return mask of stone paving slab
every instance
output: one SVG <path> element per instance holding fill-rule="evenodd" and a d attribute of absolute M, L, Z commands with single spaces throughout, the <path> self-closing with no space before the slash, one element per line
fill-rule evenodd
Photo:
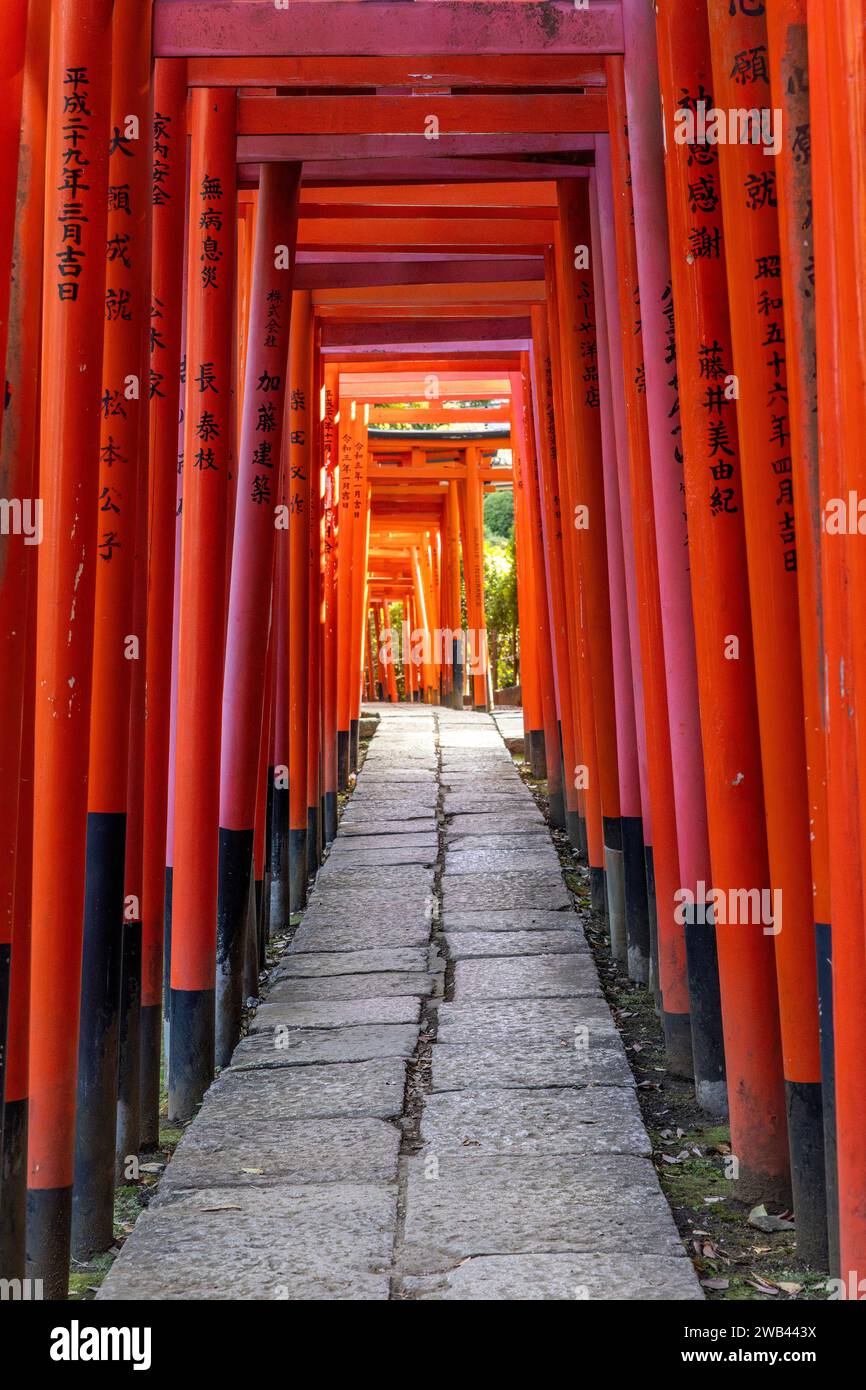
<path fill-rule="evenodd" d="M 338 837 L 354 843 L 355 838 L 364 839 L 384 837 L 413 838 L 418 835 L 435 834 L 437 827 L 436 817 L 425 811 L 414 816 L 397 817 L 393 816 L 350 816 L 348 807 L 340 821 Z"/>
<path fill-rule="evenodd" d="M 315 952 L 285 956 L 274 974 L 275 980 L 299 977 L 331 977 L 343 975 L 366 975 L 384 972 L 416 972 L 425 970 L 427 965 L 427 951 L 416 948 L 383 948 L 333 952 Z"/>
<path fill-rule="evenodd" d="M 393 833 L 420 828 L 428 828 L 435 825 L 434 808 L 426 804 L 420 805 L 413 800 L 398 801 L 382 800 L 371 806 L 369 801 L 362 805 L 349 803 L 340 821 L 340 832 L 351 833 L 354 826 L 355 833 L 372 834 L 392 833 L 387 826 L 388 821 L 399 822 L 399 826 Z"/>
<path fill-rule="evenodd" d="M 531 932 L 445 932 L 449 959 L 456 961 L 463 959 L 499 957 L 522 957 L 544 954 L 572 954 L 578 951 L 587 952 L 588 948 L 579 928 L 573 928 L 569 931 L 558 932 L 543 930 Z"/>
<path fill-rule="evenodd" d="M 571 907 L 571 899 L 558 870 L 547 872 L 517 872 L 462 874 L 448 874 L 447 857 L 442 886 L 444 909 L 478 910 L 483 907 L 501 909 L 542 906 L 548 910 Z"/>
<path fill-rule="evenodd" d="M 400 1136 L 397 1126 L 381 1119 L 249 1120 L 243 1128 L 227 1133 L 222 1116 L 213 1109 L 188 1127 L 163 1176 L 160 1191 L 169 1189 L 239 1185 L 334 1183 L 383 1183 L 396 1181 Z"/>
<path fill-rule="evenodd" d="M 538 1254 L 511 1256 L 495 1255 L 475 1257 L 440 1276 L 406 1278 L 404 1288 L 407 1297 L 425 1301 L 458 1301 L 613 1300 L 668 1301 L 703 1300 L 703 1294 L 693 1267 L 683 1254 L 678 1257 L 626 1253 L 577 1255 Z"/>
<path fill-rule="evenodd" d="M 380 866 L 353 866 L 331 861 L 329 856 L 320 870 L 316 888 L 316 901 L 337 894 L 369 893 L 378 898 L 389 892 L 393 897 L 406 895 L 422 898 L 431 891 L 433 880 L 433 869 L 415 865 L 394 866 L 385 876 Z"/>
<path fill-rule="evenodd" d="M 434 824 L 429 831 L 407 831 L 397 834 L 392 833 L 376 834 L 355 834 L 339 835 L 332 845 L 329 854 L 329 858 L 336 856 L 343 858 L 370 853 L 384 852 L 392 854 L 411 849 L 420 850 L 434 849 L 438 847 L 438 837 Z"/>
<path fill-rule="evenodd" d="M 303 923 L 296 931 L 288 950 L 290 954 L 318 952 L 352 951 L 396 947 L 425 947 L 429 937 L 429 924 L 420 916 L 399 923 L 374 921 L 368 922 L 350 921 L 337 925 L 318 925 Z"/>
<path fill-rule="evenodd" d="M 374 925 L 384 933 L 396 931 L 407 924 L 427 923 L 430 915 L 430 905 L 428 897 L 420 901 L 416 899 L 406 902 L 379 901 L 376 895 L 360 898 L 355 895 L 344 894 L 341 899 L 339 895 L 320 900 L 313 898 L 304 916 L 302 925 L 312 931 L 327 927 L 354 927 L 366 923 Z"/>
<path fill-rule="evenodd" d="M 570 907 L 568 909 L 552 910 L 525 908 L 502 910 L 467 911 L 458 909 L 450 910 L 443 915 L 443 926 L 449 933 L 462 931 L 473 932 L 522 932 L 574 930 L 582 943 L 587 944 L 579 922 Z"/>
<path fill-rule="evenodd" d="M 561 1253 L 580 1252 L 676 1254 L 682 1250 L 673 1220 L 651 1164 L 645 1158 L 596 1154 L 565 1163 L 561 1156 L 498 1157 L 481 1155 L 444 1155 L 439 1162 L 439 1177 L 433 1181 L 426 1177 L 423 1154 L 406 1160 L 406 1219 L 400 1266 L 405 1273 L 415 1275 L 448 1270 L 469 1257 L 484 1254 Z"/>
<path fill-rule="evenodd" d="M 433 836 L 427 838 L 432 842 L 425 845 L 413 844 L 403 845 L 399 843 L 389 848 L 363 849 L 355 851 L 340 846 L 338 851 L 332 850 L 327 862 L 331 869 L 339 869 L 343 871 L 374 867 L 378 868 L 402 865 L 417 865 L 427 867 L 435 866 L 438 853 L 438 844 Z M 400 840 L 415 838 L 404 836 L 394 838 Z"/>
<path fill-rule="evenodd" d="M 498 809 L 488 812 L 451 811 L 448 816 L 446 828 L 446 836 L 461 834 L 479 834 L 488 835 L 503 832 L 517 833 L 525 829 L 535 832 L 547 829 L 540 810 L 529 800 L 518 804 L 516 809 L 507 811 Z"/>
<path fill-rule="evenodd" d="M 624 1088 L 608 1087 L 599 1089 L 544 1089 L 503 1091 L 499 1089 L 434 1093 L 427 1098 L 420 1125 L 425 1153 L 441 1154 L 471 1152 L 482 1154 L 546 1154 L 579 1155 L 604 1153 L 650 1155 L 651 1147 L 634 1092 Z"/>
<path fill-rule="evenodd" d="M 498 1046 L 470 1044 L 442 1044 L 434 1047 L 432 1065 L 432 1091 L 481 1090 L 492 1088 L 505 1090 L 559 1087 L 634 1087 L 634 1080 L 619 1038 L 599 1034 L 584 1051 L 575 1048 L 573 1038 L 569 1046 L 549 1047 L 533 1044 L 523 1046 L 512 1040 Z"/>
<path fill-rule="evenodd" d="M 282 977 L 268 993 L 268 1002 L 359 1000 L 406 995 L 426 996 L 432 993 L 434 984 L 433 978 L 426 970 L 402 971 L 308 977 Z"/>
<path fill-rule="evenodd" d="M 440 1003 L 437 1008 L 438 1026 L 437 1037 L 440 1042 L 452 1042 L 459 1045 L 477 1045 L 484 1039 L 490 1044 L 509 1041 L 573 1047 L 577 1029 L 587 1029 L 590 1041 L 598 1034 L 619 1037 L 606 1001 L 600 993 L 565 999 L 520 999 L 504 1001 L 480 1001 L 472 1004 Z"/>
<path fill-rule="evenodd" d="M 461 852 L 473 850 L 489 851 L 494 847 L 504 851 L 521 850 L 525 852 L 538 847 L 546 849 L 550 844 L 549 832 L 543 824 L 527 824 L 523 830 L 511 832 L 496 830 L 495 826 L 488 826 L 487 834 L 477 834 L 469 832 L 454 831 L 449 824 L 446 828 L 445 837 L 448 850 Z"/>
<path fill-rule="evenodd" d="M 275 1001 L 269 995 L 267 1001 L 257 1009 L 250 1022 L 250 1033 L 269 1032 L 278 1027 L 321 1029 L 370 1024 L 389 1024 L 416 1023 L 421 1019 L 421 997 L 408 995 L 392 997 L 365 998 L 350 1000 L 301 1002 Z"/>
<path fill-rule="evenodd" d="M 538 848 L 533 850 L 479 849 L 464 850 L 455 845 L 450 848 L 447 860 L 446 877 L 463 874 L 514 871 L 536 872 L 546 870 L 559 874 L 561 869 L 558 858 L 552 847 Z"/>
<path fill-rule="evenodd" d="M 490 959 L 459 962 L 455 968 L 454 996 L 463 1003 L 484 999 L 562 998 L 576 995 L 601 993 L 597 972 L 591 956 L 577 953 L 565 956 Z"/>
<path fill-rule="evenodd" d="M 335 1065 L 325 1064 L 264 1070 L 225 1070 L 209 1090 L 199 1113 L 208 1115 L 217 1110 L 228 1132 L 244 1128 L 254 1116 L 257 1121 L 323 1118 L 392 1118 L 399 1115 L 402 1109 L 406 1064 L 402 1058 L 387 1059 Z"/>
<path fill-rule="evenodd" d="M 206 1188 L 154 1204 L 142 1214 L 97 1296 L 101 1299 L 149 1300 L 387 1299 L 396 1213 L 392 1186 L 354 1183 L 291 1187 Z"/>
<path fill-rule="evenodd" d="M 269 1067 L 302 1066 L 321 1063 L 353 1063 L 392 1057 L 410 1057 L 414 1052 L 418 1035 L 418 1025 L 381 1024 L 377 1025 L 359 1025 L 322 1030 L 308 1029 L 290 1030 L 278 1027 L 271 1033 L 259 1032 L 241 1040 L 231 1059 L 231 1070 Z"/>

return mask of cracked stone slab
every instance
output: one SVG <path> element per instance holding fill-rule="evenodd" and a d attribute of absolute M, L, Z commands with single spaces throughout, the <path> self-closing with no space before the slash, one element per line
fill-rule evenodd
<path fill-rule="evenodd" d="M 410 1277 L 405 1280 L 405 1293 L 412 1299 L 426 1301 L 532 1301 L 536 1300 L 645 1301 L 703 1301 L 704 1295 L 691 1262 L 686 1257 L 595 1253 L 582 1255 L 537 1254 L 523 1255 L 482 1255 L 438 1276 Z"/>
<path fill-rule="evenodd" d="M 598 1034 L 585 1049 L 575 1047 L 573 1037 L 568 1045 L 556 1047 L 533 1045 L 522 1048 L 511 1040 L 495 1047 L 489 1043 L 457 1045 L 438 1045 L 433 1049 L 432 1072 L 432 1090 L 437 1091 L 475 1091 L 489 1088 L 506 1090 L 560 1087 L 634 1087 L 634 1080 L 619 1038 Z"/>
<path fill-rule="evenodd" d="M 405 1160 L 407 1179 L 405 1234 L 400 1263 L 406 1274 L 419 1275 L 452 1269 L 463 1260 L 480 1254 L 583 1253 L 649 1254 L 675 1256 L 682 1250 L 673 1219 L 650 1162 L 642 1157 L 593 1155 L 564 1162 L 561 1156 L 501 1157 L 463 1154 L 442 1156 L 437 1179 L 426 1179 L 424 1154 Z"/>
<path fill-rule="evenodd" d="M 354 826 L 355 833 L 372 834 L 391 833 L 382 825 L 394 820 L 400 823 L 398 832 L 419 827 L 430 828 L 435 825 L 434 806 L 420 805 L 414 801 L 382 801 L 373 806 L 368 800 L 363 807 L 353 797 L 340 819 L 340 833 L 351 833 Z"/>
<path fill-rule="evenodd" d="M 411 791 L 407 791 L 407 784 L 397 783 L 377 783 L 365 789 L 360 783 L 353 794 L 351 802 L 352 807 L 365 808 L 374 804 L 407 803 L 417 808 L 435 807 L 438 795 L 437 787 L 432 783 L 429 787 L 417 787 L 413 783 Z"/>
<path fill-rule="evenodd" d="M 328 1118 L 393 1118 L 401 1113 L 405 1084 L 406 1062 L 399 1057 L 354 1063 L 324 1064 L 263 1070 L 225 1070 L 209 1089 L 199 1113 L 209 1118 L 214 1109 L 228 1130 L 241 1130 L 252 1121 Z"/>
<path fill-rule="evenodd" d="M 317 977 L 282 977 L 268 993 L 269 1004 L 283 1002 L 344 1001 L 359 1000 L 407 995 L 427 996 L 433 992 L 433 979 L 427 971 L 397 971 L 342 975 L 334 974 Z"/>
<path fill-rule="evenodd" d="M 277 1027 L 326 1029 L 369 1024 L 400 1024 L 419 1023 L 421 1014 L 421 1000 L 416 996 L 404 996 L 347 1000 L 302 1002 L 274 1002 L 269 998 L 257 1009 L 250 1022 L 250 1033 L 270 1032 Z"/>
<path fill-rule="evenodd" d="M 449 959 L 457 961 L 462 959 L 500 957 L 519 957 L 546 954 L 572 954 L 578 951 L 587 952 L 588 948 L 582 933 L 577 926 L 569 931 L 558 932 L 543 930 L 524 932 L 515 931 L 483 932 L 445 932 Z"/>
<path fill-rule="evenodd" d="M 272 1187 L 215 1187 L 186 1192 L 153 1204 L 143 1212 L 98 1293 L 100 1300 L 330 1300 L 387 1299 L 389 1290 L 389 1265 L 396 1219 L 395 1193 L 391 1185 L 348 1183 L 322 1186 Z"/>
<path fill-rule="evenodd" d="M 569 1155 L 604 1153 L 650 1156 L 651 1147 L 634 1092 L 623 1088 L 598 1087 L 581 1089 L 479 1090 L 434 1093 L 427 1097 L 421 1119 L 422 1151 L 440 1155 L 447 1153 L 509 1154 L 520 1155 L 539 1153 Z"/>
<path fill-rule="evenodd" d="M 571 908 L 571 899 L 559 871 L 486 873 L 466 874 L 448 874 L 446 869 L 442 885 L 444 910 L 478 910 L 485 907 L 495 909 L 543 906 L 547 910 Z"/>
<path fill-rule="evenodd" d="M 493 847 L 481 850 L 462 850 L 455 847 L 449 847 L 445 863 L 445 877 L 451 877 L 461 874 L 484 873 L 511 871 L 536 872 L 546 870 L 556 873 L 560 872 L 559 860 L 553 848 L 549 846 L 528 850 L 507 850 Z"/>
<path fill-rule="evenodd" d="M 444 928 L 447 932 L 484 932 L 523 933 L 539 931 L 549 932 L 574 929 L 585 944 L 579 919 L 570 907 L 568 909 L 552 910 L 525 908 L 506 910 L 469 911 L 455 909 L 443 914 Z"/>
<path fill-rule="evenodd" d="M 401 1132 L 395 1125 L 380 1119 L 261 1120 L 250 1117 L 242 1129 L 229 1128 L 215 1106 L 206 1115 L 201 1115 L 186 1130 L 161 1179 L 160 1192 L 169 1189 L 239 1185 L 334 1183 L 386 1183 L 396 1181 Z"/>
<path fill-rule="evenodd" d="M 537 847 L 550 847 L 551 843 L 547 827 L 543 824 L 533 824 L 518 832 L 501 832 L 491 825 L 486 834 L 479 834 L 455 831 L 450 826 L 446 828 L 446 842 L 449 853 L 493 849 L 527 851 Z"/>
<path fill-rule="evenodd" d="M 347 837 L 340 834 L 331 847 L 329 857 L 355 855 L 371 852 L 383 851 L 393 853 L 406 849 L 424 850 L 438 847 L 438 836 L 435 829 L 435 825 L 431 823 L 430 831 L 406 831 L 397 835 L 393 833 L 377 834 L 352 833 Z"/>
<path fill-rule="evenodd" d="M 438 846 L 433 837 L 429 837 L 431 842 L 425 846 L 414 844 L 405 845 L 397 844 L 389 848 L 365 849 L 354 851 L 351 840 L 347 849 L 344 842 L 336 841 L 337 847 L 329 853 L 328 862 L 331 868 L 343 871 L 404 865 L 435 866 L 438 853 Z M 402 840 L 415 837 L 394 837 Z"/>
<path fill-rule="evenodd" d="M 562 998 L 575 995 L 600 993 L 598 977 L 591 955 L 574 953 L 570 955 L 542 956 L 527 958 L 509 958 L 460 961 L 455 968 L 454 998 L 463 1003 L 484 999 Z"/>
<path fill-rule="evenodd" d="M 547 830 L 546 824 L 539 810 L 532 801 L 527 801 L 514 810 L 497 810 L 482 813 L 450 811 L 446 833 L 449 837 L 460 834 L 487 835 L 501 832 L 518 833 L 524 830 L 534 832 Z"/>
<path fill-rule="evenodd" d="M 274 976 L 275 981 L 293 977 L 330 977 L 344 975 L 366 975 L 384 972 L 417 972 L 426 969 L 427 955 L 425 950 L 413 948 L 383 948 L 342 952 L 316 952 L 284 956 Z"/>
<path fill-rule="evenodd" d="M 288 953 L 302 953 L 350 951 L 388 947 L 426 947 L 430 933 L 429 924 L 421 917 L 398 923 L 389 922 L 384 924 L 377 920 L 370 922 L 349 922 L 339 925 L 320 925 L 304 923 L 298 928 L 288 949 Z"/>
<path fill-rule="evenodd" d="M 484 814 L 488 816 L 497 816 L 517 812 L 525 813 L 528 799 L 524 789 L 520 788 L 510 792 L 491 793 L 486 791 L 473 794 L 461 791 L 446 792 L 444 798 L 444 811 L 447 816 L 459 814 Z"/>
<path fill-rule="evenodd" d="M 619 1038 L 608 1004 L 601 994 L 565 999 L 534 999 L 499 1001 L 483 1001 L 465 1005 L 452 1002 L 438 1004 L 438 1041 L 465 1045 L 510 1041 L 524 1045 L 574 1046 L 577 1029 L 586 1029 L 591 1042 L 596 1035 Z"/>
<path fill-rule="evenodd" d="M 386 837 L 399 837 L 414 841 L 418 835 L 435 835 L 437 827 L 436 818 L 426 811 L 413 817 L 398 818 L 389 816 L 372 819 L 368 816 L 347 819 L 348 809 L 340 821 L 339 835 L 342 840 L 349 838 L 352 844 L 356 840 Z"/>
<path fill-rule="evenodd" d="M 370 922 L 387 934 L 406 924 L 427 923 L 430 913 L 429 900 L 398 904 L 364 896 L 361 900 L 354 894 L 335 895 L 321 902 L 312 900 L 303 917 L 302 925 L 311 929 L 349 927 L 356 927 L 359 923 Z"/>
<path fill-rule="evenodd" d="M 343 866 L 338 862 L 332 864 L 329 857 L 320 869 L 315 892 L 316 899 L 341 891 L 352 893 L 376 893 L 382 896 L 407 895 L 422 898 L 431 892 L 433 881 L 433 870 L 415 865 L 406 865 L 395 867 L 386 874 L 377 866 Z"/>
<path fill-rule="evenodd" d="M 392 1057 L 411 1057 L 417 1044 L 418 1024 L 355 1025 L 343 1028 L 290 1030 L 278 1023 L 270 1033 L 261 1030 L 239 1042 L 232 1056 L 231 1070 L 241 1070 L 329 1063 L 353 1063 Z"/>

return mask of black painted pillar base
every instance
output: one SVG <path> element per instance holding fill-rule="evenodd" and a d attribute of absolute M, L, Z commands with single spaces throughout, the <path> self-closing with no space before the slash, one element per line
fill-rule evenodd
<path fill-rule="evenodd" d="M 629 977 L 637 983 L 648 986 L 650 973 L 650 940 L 642 818 L 623 816 L 621 820 L 623 845 L 623 861 L 625 888 L 626 927 Z"/>
<path fill-rule="evenodd" d="M 126 818 L 125 813 L 89 812 L 87 818 L 85 907 L 81 986 L 73 1210 L 72 1215 L 72 1249 L 76 1259 L 83 1260 L 110 1248 L 114 1241 L 113 1222 L 115 1175 L 115 1146 L 118 1088 L 118 1053 Z"/>
<path fill-rule="evenodd" d="M 307 831 L 303 829 L 289 829 L 289 907 L 290 915 L 294 915 L 302 911 L 307 902 Z"/>
<path fill-rule="evenodd" d="M 5 1118 L 5 1112 L 7 1049 L 11 987 L 11 942 L 0 943 L 0 1151 L 2 1151 L 3 1129 Z"/>
<path fill-rule="evenodd" d="M 308 808 L 308 817 L 306 843 L 307 849 L 307 879 L 315 878 L 320 862 L 318 850 L 319 842 L 319 810 L 316 806 Z"/>
<path fill-rule="evenodd" d="M 289 788 L 274 786 L 271 798 L 269 846 L 270 890 L 268 897 L 269 918 L 276 923 L 278 930 L 288 923 L 288 891 L 289 869 L 288 862 Z"/>
<path fill-rule="evenodd" d="M 593 912 L 603 916 L 606 910 L 606 893 L 604 868 L 589 866 L 590 882 L 591 908 Z"/>
<path fill-rule="evenodd" d="M 350 771 L 357 772 L 359 760 L 360 730 L 360 721 L 355 719 L 350 720 L 349 741 L 349 757 Z"/>
<path fill-rule="evenodd" d="M 828 1229 L 825 1172 L 824 1125 L 821 1086 L 820 1082 L 794 1082 L 785 1080 L 787 1118 L 791 1164 L 791 1179 L 796 1232 L 796 1248 L 799 1259 L 819 1269 L 826 1268 L 828 1259 Z"/>
<path fill-rule="evenodd" d="M 141 1004 L 142 928 L 140 920 L 123 923 L 119 1042 L 116 1149 L 116 1183 L 121 1184 L 128 1180 L 125 1171 L 126 1159 L 139 1153 L 141 1138 Z"/>
<path fill-rule="evenodd" d="M 253 864 L 254 832 L 252 828 L 240 830 L 219 827 L 219 859 L 216 968 L 216 1065 L 227 1066 L 240 1034 L 244 988 L 245 946 Z"/>
<path fill-rule="evenodd" d="M 684 928 L 691 1021 L 696 1100 L 701 1109 L 712 1115 L 724 1117 L 728 1114 L 727 1089 L 715 925 L 701 921 L 707 910 L 705 903 L 686 909 Z"/>
<path fill-rule="evenodd" d="M 611 951 L 613 958 L 625 965 L 628 960 L 628 952 L 625 899 L 625 878 L 622 821 L 619 817 L 603 817 L 603 838 L 605 861 L 606 912 L 609 926 Z"/>
<path fill-rule="evenodd" d="M 160 1075 L 162 1010 L 157 1004 L 141 1007 L 140 1025 L 140 1146 L 143 1151 L 152 1151 L 159 1146 Z"/>
<path fill-rule="evenodd" d="M 348 785 L 350 750 L 350 734 L 348 729 L 338 729 L 337 734 L 337 789 L 341 792 L 346 791 Z"/>
<path fill-rule="evenodd" d="M 4 1107 L 2 1160 L 0 1160 L 0 1243 L 0 1279 L 21 1279 L 25 1277 L 26 1255 L 27 1156 L 28 1100 L 21 1099 L 7 1102 Z"/>
<path fill-rule="evenodd" d="M 336 836 L 338 824 L 338 804 L 336 791 L 326 791 L 324 801 L 324 829 L 326 845 L 332 843 Z"/>
<path fill-rule="evenodd" d="M 566 810 L 566 825 L 569 841 L 575 851 L 579 854 L 581 846 L 580 821 L 579 813 L 576 810 L 572 811 Z"/>
<path fill-rule="evenodd" d="M 547 768 L 545 752 L 544 730 L 530 730 L 527 736 L 528 742 L 528 759 L 531 774 L 535 779 L 542 780 L 547 777 Z"/>
<path fill-rule="evenodd" d="M 649 988 L 653 994 L 656 1013 L 660 1016 L 663 1005 L 660 979 L 658 926 L 654 864 L 654 854 L 652 845 L 644 845 L 644 861 L 649 930 Z"/>
<path fill-rule="evenodd" d="M 214 1069 L 216 999 L 214 990 L 181 990 L 172 988 L 170 992 L 170 1010 L 172 1043 L 169 1069 L 168 1110 L 170 1122 L 185 1122 L 192 1118 L 213 1078 Z"/>
<path fill-rule="evenodd" d="M 693 1045 L 690 1013 L 678 1014 L 670 1013 L 662 1009 L 661 1018 L 665 1047 L 666 1060 L 669 1070 L 675 1075 L 688 1079 L 694 1079 Z"/>
<path fill-rule="evenodd" d="M 165 875 L 164 925 L 163 974 L 163 994 L 162 1025 L 166 1075 L 168 1071 L 170 1055 L 170 987 L 173 896 L 173 868 L 167 865 Z"/>
<path fill-rule="evenodd" d="M 72 1186 L 59 1188 L 41 1189 L 30 1188 L 27 1193 L 26 1224 L 26 1277 L 31 1280 L 42 1280 L 42 1297 L 47 1300 L 66 1301 L 68 1295 L 71 1254 Z"/>
<path fill-rule="evenodd" d="M 822 1076 L 822 1093 L 824 1136 L 826 1199 L 828 1227 L 828 1267 L 831 1274 L 838 1277 L 840 1270 L 838 1179 L 838 1162 L 836 1129 L 835 1050 L 833 1015 L 832 948 L 832 929 L 830 924 L 815 924 L 820 1043 Z"/>

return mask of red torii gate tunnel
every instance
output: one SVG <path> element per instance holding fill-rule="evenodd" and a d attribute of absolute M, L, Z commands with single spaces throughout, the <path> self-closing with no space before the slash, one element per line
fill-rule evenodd
<path fill-rule="evenodd" d="M 361 699 L 414 700 L 484 710 L 491 704 L 483 574 L 485 492 L 514 488 L 526 758 L 547 783 L 551 817 L 585 858 L 614 954 L 657 998 L 670 1070 L 693 1079 L 699 1105 L 729 1119 L 740 1194 L 792 1202 L 801 1258 L 849 1278 L 866 1274 L 866 939 L 859 683 L 866 681 L 864 489 L 866 298 L 866 0 L 592 0 L 491 0 L 5 0 L 0 15 L 0 345 L 6 360 L 0 551 L 0 1012 L 3 1101 L 1 1276 L 41 1278 L 51 1296 L 66 1296 L 69 1261 L 110 1247 L 115 1174 L 157 1140 L 163 1056 L 171 1119 L 188 1120 L 240 1035 L 242 1005 L 269 936 L 303 907 L 357 760 Z"/>

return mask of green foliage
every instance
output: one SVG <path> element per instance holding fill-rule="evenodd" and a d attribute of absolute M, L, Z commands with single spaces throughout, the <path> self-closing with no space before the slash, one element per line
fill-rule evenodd
<path fill-rule="evenodd" d="M 497 539 L 508 540 L 514 536 L 514 501 L 512 489 L 508 488 L 487 494 L 484 500 L 483 514 L 484 522 L 485 538 L 489 540 Z"/>
<path fill-rule="evenodd" d="M 496 689 L 516 684 L 519 677 L 519 647 L 515 543 L 513 531 L 507 540 L 485 538 L 484 559 L 484 581 L 485 611 L 493 682 Z"/>

